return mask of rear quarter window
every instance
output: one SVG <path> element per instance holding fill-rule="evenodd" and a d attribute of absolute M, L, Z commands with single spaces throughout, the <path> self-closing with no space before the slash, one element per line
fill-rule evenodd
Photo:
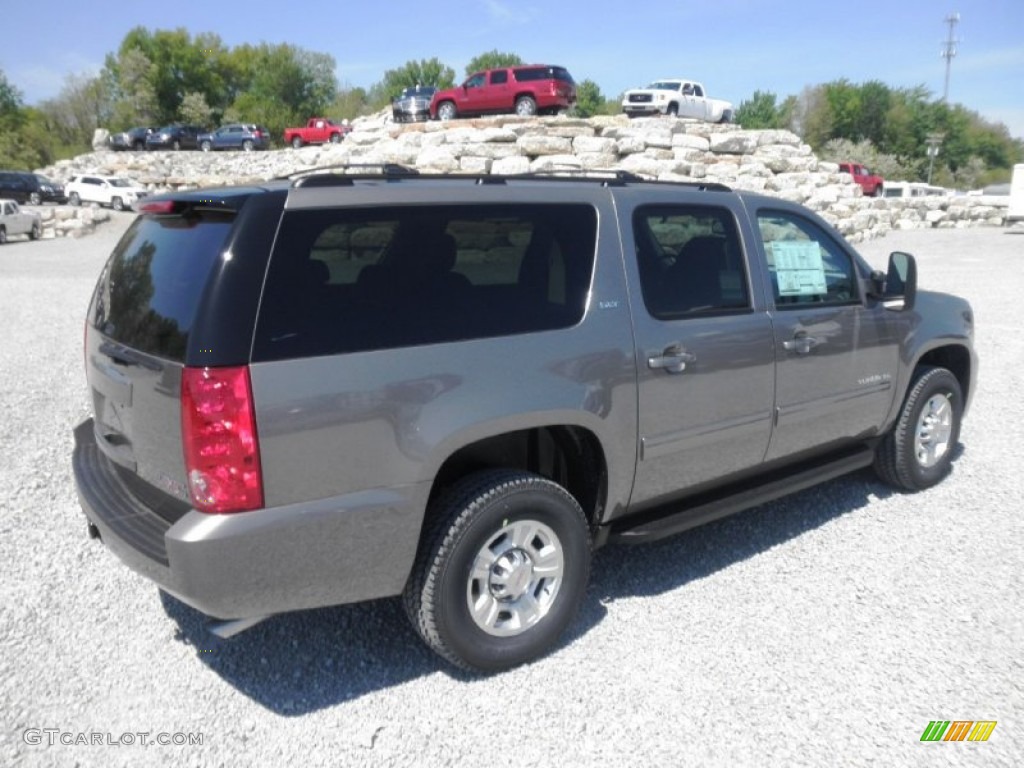
<path fill-rule="evenodd" d="M 534 332 L 572 326 L 582 320 L 593 269 L 597 221 L 594 208 L 584 205 L 449 205 L 361 209 L 297 210 L 285 214 L 271 261 L 256 331 L 253 360 L 260 361 L 335 354 Z"/>
<path fill-rule="evenodd" d="M 202 294 L 234 221 L 234 213 L 204 212 L 181 216 L 142 216 L 130 227 L 113 252 L 98 282 L 90 309 L 90 318 L 93 326 L 109 338 L 138 351 L 179 362 L 184 361 L 188 338 Z"/>

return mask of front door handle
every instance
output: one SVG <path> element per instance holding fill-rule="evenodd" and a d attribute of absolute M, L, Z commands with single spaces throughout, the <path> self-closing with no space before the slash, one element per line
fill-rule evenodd
<path fill-rule="evenodd" d="M 685 370 L 687 364 L 696 362 L 696 355 L 687 352 L 679 345 L 671 345 L 665 349 L 660 356 L 652 356 L 648 358 L 648 366 L 652 369 L 663 369 L 669 373 L 680 373 Z"/>
<path fill-rule="evenodd" d="M 796 334 L 792 340 L 784 341 L 782 346 L 788 351 L 794 351 L 800 354 L 807 354 L 816 346 L 821 342 L 817 339 L 801 331 Z"/>

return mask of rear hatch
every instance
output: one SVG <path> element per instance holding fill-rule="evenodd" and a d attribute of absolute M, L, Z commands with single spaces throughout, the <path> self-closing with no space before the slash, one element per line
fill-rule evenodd
<path fill-rule="evenodd" d="M 100 276 L 88 313 L 85 334 L 86 373 L 93 407 L 95 442 L 102 453 L 117 465 L 121 480 L 147 499 L 156 488 L 168 497 L 164 506 L 177 507 L 173 500 L 181 501 L 180 515 L 189 509 L 181 424 L 181 383 L 184 366 L 242 365 L 248 362 L 248 348 L 266 256 L 235 260 L 236 222 L 247 195 L 235 193 L 232 198 L 210 198 L 191 193 L 176 200 L 157 198 L 143 207 L 153 212 L 138 217 L 118 244 Z M 225 324 L 216 321 L 227 312 L 250 313 L 248 324 L 238 318 Z M 208 308 L 210 303 L 219 303 L 234 290 L 233 307 Z"/>

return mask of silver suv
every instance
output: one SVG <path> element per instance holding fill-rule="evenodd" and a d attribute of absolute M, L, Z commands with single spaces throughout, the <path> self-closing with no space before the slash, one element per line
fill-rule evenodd
<path fill-rule="evenodd" d="M 451 663 L 473 670 L 499 670 L 533 659 L 557 643 L 584 598 L 592 551 L 610 541 L 650 541 L 873 464 L 884 480 L 903 490 L 927 489 L 948 474 L 977 371 L 971 307 L 960 298 L 917 290 L 914 257 L 893 253 L 888 275 L 875 271 L 822 219 L 796 204 L 718 186 L 647 182 L 632 178 L 428 177 L 389 172 L 385 176 L 318 174 L 256 186 L 180 192 L 147 200 L 102 272 L 89 309 L 84 348 L 94 416 L 77 428 L 73 465 L 88 526 L 125 563 L 216 621 L 213 630 L 225 637 L 275 613 L 399 595 L 422 639 Z"/>

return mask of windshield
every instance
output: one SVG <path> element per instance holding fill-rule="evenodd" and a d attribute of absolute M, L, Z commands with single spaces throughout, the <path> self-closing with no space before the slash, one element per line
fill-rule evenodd
<path fill-rule="evenodd" d="M 666 90 L 677 91 L 680 87 L 680 82 L 676 81 L 656 81 L 647 86 L 648 89 L 657 90 Z"/>

